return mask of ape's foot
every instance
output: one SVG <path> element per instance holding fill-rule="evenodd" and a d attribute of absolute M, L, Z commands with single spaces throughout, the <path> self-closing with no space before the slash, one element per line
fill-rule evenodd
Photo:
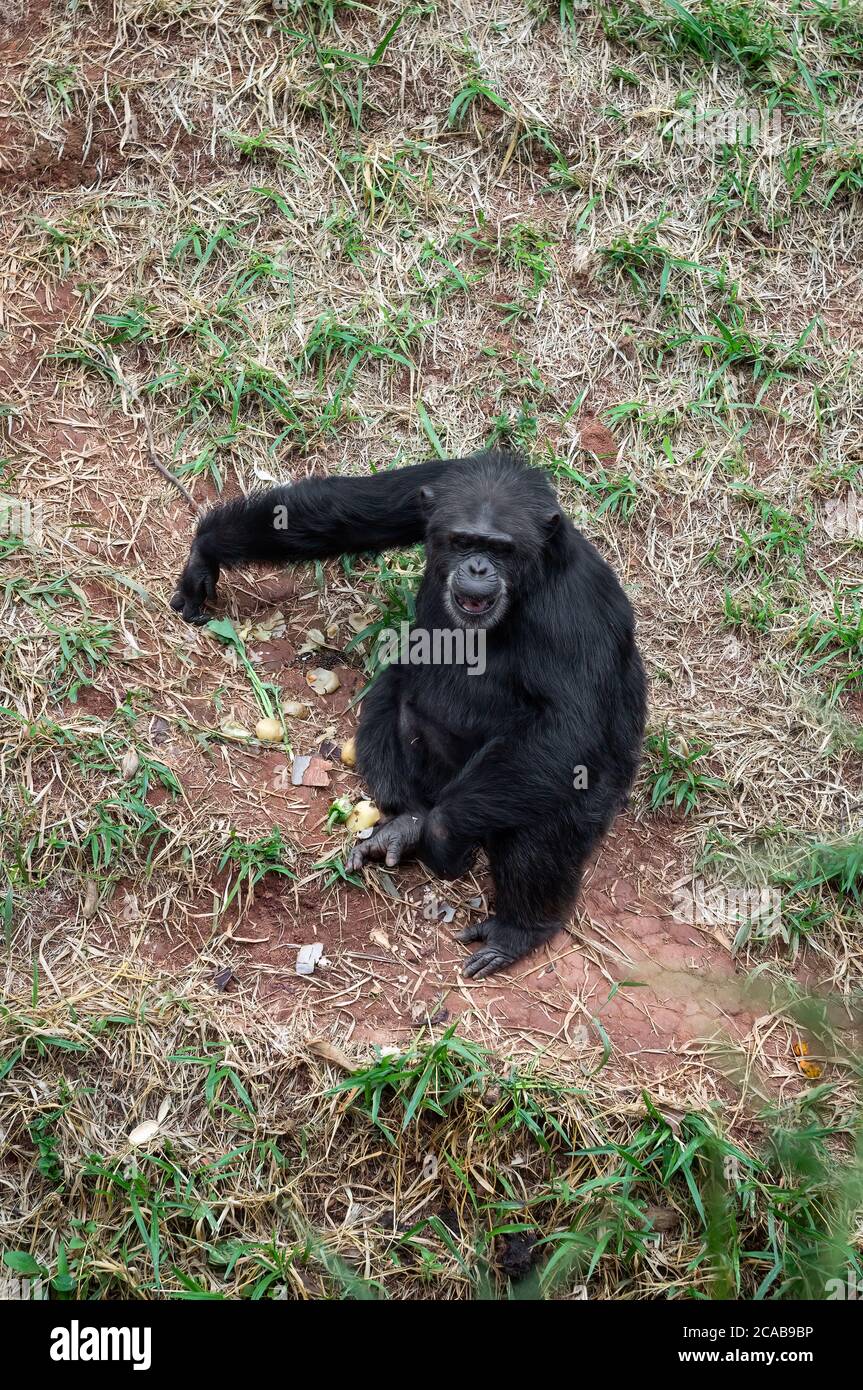
<path fill-rule="evenodd" d="M 370 838 L 356 843 L 347 862 L 347 872 L 358 872 L 367 862 L 384 859 L 387 867 L 394 867 L 417 847 L 422 834 L 423 818 L 420 814 L 404 813 L 377 826 Z"/>
<path fill-rule="evenodd" d="M 463 972 L 467 977 L 479 979 L 490 975 L 520 959 L 556 930 L 557 924 L 545 924 L 532 931 L 510 925 L 493 915 L 483 921 L 469 926 L 456 934 L 456 940 L 466 944 L 481 940 L 487 944 L 471 956 L 463 967 Z"/>

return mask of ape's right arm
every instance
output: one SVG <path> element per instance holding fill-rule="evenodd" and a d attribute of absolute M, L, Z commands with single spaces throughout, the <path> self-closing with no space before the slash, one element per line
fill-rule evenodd
<path fill-rule="evenodd" d="M 203 605 L 214 598 L 220 568 L 234 568 L 247 563 L 285 563 L 410 545 L 424 539 L 425 524 L 419 489 L 434 485 L 453 461 L 440 460 L 363 477 L 308 478 L 294 485 L 280 486 L 217 506 L 203 516 L 170 606 L 188 622 L 201 624 L 209 621 Z"/>

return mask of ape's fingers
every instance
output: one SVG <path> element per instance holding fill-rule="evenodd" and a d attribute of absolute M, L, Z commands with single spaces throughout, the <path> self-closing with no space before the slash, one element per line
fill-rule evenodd
<path fill-rule="evenodd" d="M 202 606 L 205 596 L 203 585 L 193 585 L 183 574 L 175 591 L 169 602 L 172 610 L 176 612 L 188 623 L 193 623 L 207 620 L 202 616 Z"/>
<path fill-rule="evenodd" d="M 183 594 L 179 589 L 170 603 L 171 608 L 180 615 L 185 622 L 194 625 L 205 625 L 209 620 L 210 615 L 205 612 L 202 606 L 202 601 Z"/>
<path fill-rule="evenodd" d="M 383 853 L 387 846 L 387 838 L 383 836 L 383 826 L 372 837 L 357 842 L 352 849 L 347 866 L 350 872 L 357 872 L 362 869 L 367 862 L 383 857 Z"/>
<path fill-rule="evenodd" d="M 201 625 L 210 620 L 204 606 L 215 598 L 219 569 L 218 564 L 202 554 L 199 545 L 195 541 L 186 564 L 179 578 L 175 592 L 170 601 L 170 607 L 181 615 L 185 622 Z"/>
<path fill-rule="evenodd" d="M 349 873 L 354 873 L 361 871 L 365 862 L 364 848 L 364 844 L 357 844 L 352 850 L 348 858 L 346 867 Z"/>

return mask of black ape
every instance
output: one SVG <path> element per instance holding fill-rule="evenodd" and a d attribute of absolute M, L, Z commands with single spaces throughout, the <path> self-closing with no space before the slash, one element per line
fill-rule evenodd
<path fill-rule="evenodd" d="M 469 459 L 427 463 L 366 478 L 311 479 L 217 507 L 203 518 L 172 604 L 188 622 L 206 622 L 202 604 L 213 597 L 220 568 L 258 561 L 288 561 L 426 542 L 427 566 L 417 599 L 415 628 L 429 631 L 480 628 L 485 645 L 485 670 L 474 674 L 463 664 L 389 665 L 364 700 L 358 736 L 358 759 L 361 772 L 387 819 L 351 853 L 350 868 L 384 857 L 389 866 L 412 854 L 443 878 L 464 874 L 480 845 L 488 854 L 496 890 L 495 915 L 459 934 L 460 941 L 484 943 L 466 965 L 466 975 L 483 977 L 521 957 L 556 931 L 576 895 L 583 863 L 627 797 L 638 765 L 645 714 L 645 677 L 635 642 L 632 610 L 612 571 L 559 509 L 548 479 L 518 457 L 488 452 Z"/>

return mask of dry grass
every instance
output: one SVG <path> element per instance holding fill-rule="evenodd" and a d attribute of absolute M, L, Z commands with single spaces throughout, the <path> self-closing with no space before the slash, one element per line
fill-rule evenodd
<path fill-rule="evenodd" d="M 804 1172 L 769 1142 L 778 1128 L 805 1128 L 813 1116 L 846 1155 L 855 1125 L 859 1061 L 813 1020 L 813 1010 L 767 1005 L 730 1066 L 695 1046 L 653 1096 L 674 1122 L 655 1119 L 630 1066 L 592 1073 L 569 1049 L 571 1014 L 550 1040 L 545 1070 L 578 1086 L 536 1081 L 539 1133 L 523 1118 L 496 1128 L 509 1094 L 488 1100 L 532 1031 L 503 1025 L 470 990 L 470 1047 L 490 1042 L 490 1077 L 412 1122 L 392 1141 L 328 1087 L 336 1075 L 305 1044 L 318 1034 L 366 1062 L 370 1048 L 353 1033 L 367 994 L 395 1002 L 399 1044 L 425 1023 L 427 1046 L 444 1028 L 436 1010 L 453 983 L 452 969 L 429 967 L 415 903 L 378 885 L 374 898 L 345 886 L 341 834 L 285 783 L 256 743 L 236 745 L 222 736 L 225 718 L 253 726 L 260 710 L 244 664 L 210 633 L 187 631 L 165 610 L 194 520 L 150 463 L 153 449 L 199 502 L 307 471 L 363 471 L 512 438 L 552 470 L 571 514 L 616 566 L 637 607 L 651 680 L 653 737 L 628 833 L 637 838 L 652 901 L 668 912 L 674 890 L 706 880 L 773 886 L 783 896 L 782 929 L 721 937 L 719 950 L 810 995 L 832 995 L 828 1015 L 858 1025 L 862 965 L 863 154 L 853 114 L 860 108 L 860 12 L 851 4 L 700 5 L 697 25 L 681 22 L 677 7 L 537 3 L 396 7 L 191 0 L 32 4 L 15 32 L 0 22 L 3 264 L 0 268 L 1 491 L 31 506 L 36 532 L 3 537 L 2 748 L 5 899 L 0 1083 L 0 1244 L 26 1251 L 62 1282 L 61 1245 L 80 1289 L 92 1293 L 464 1294 L 498 1286 L 507 1257 L 493 1236 L 509 1219 L 549 1238 L 546 1287 L 628 1297 L 675 1294 L 686 1286 L 746 1295 L 815 1290 L 827 1265 L 783 1223 L 765 1256 L 781 1187 L 816 1231 L 856 1235 L 851 1188 L 838 1187 L 813 1150 Z M 223 599 L 272 698 L 304 692 L 301 634 L 325 632 L 345 694 L 360 691 L 371 646 L 338 658 L 359 615 L 398 615 L 416 557 L 326 568 L 268 592 L 248 576 L 222 588 Z M 672 136 L 681 111 L 774 111 L 752 145 L 726 147 Z M 320 931 L 345 948 L 299 1004 L 280 1003 L 281 952 Z M 716 1255 L 723 1201 L 700 1204 L 726 1143 L 743 1163 L 734 1188 L 736 1248 L 760 1251 L 737 1275 Z M 766 1035 L 811 1036 L 824 1083 L 802 1091 L 795 1061 L 779 1064 Z M 345 698 L 287 729 L 305 751 L 346 729 Z M 401 946 L 400 987 L 361 942 L 377 922 Z M 153 1156 L 132 1158 L 127 1135 L 166 1103 Z M 207 1067 L 170 1059 L 218 1042 L 225 1076 L 205 1094 Z M 613 987 L 626 975 L 580 920 L 575 928 Z M 643 1207 L 676 1208 L 675 1228 L 647 1236 Z M 212 991 L 216 970 L 243 960 L 239 988 Z M 288 919 L 278 952 L 262 944 L 276 911 Z M 647 1162 L 645 1176 L 621 1175 L 620 1146 Z M 447 1155 L 446 1182 L 423 1175 L 426 1156 Z M 158 1209 L 160 1263 L 144 1231 Z M 453 899 L 463 914 L 482 882 Z"/>

